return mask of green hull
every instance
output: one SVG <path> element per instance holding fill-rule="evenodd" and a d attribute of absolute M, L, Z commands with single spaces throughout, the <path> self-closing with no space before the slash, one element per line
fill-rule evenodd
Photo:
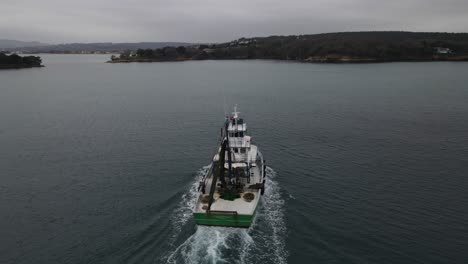
<path fill-rule="evenodd" d="M 194 213 L 194 217 L 196 224 L 201 225 L 215 226 L 238 227 L 248 228 L 251 224 L 255 215 L 244 215 L 234 214 L 212 213 L 209 214 L 205 213 Z"/>

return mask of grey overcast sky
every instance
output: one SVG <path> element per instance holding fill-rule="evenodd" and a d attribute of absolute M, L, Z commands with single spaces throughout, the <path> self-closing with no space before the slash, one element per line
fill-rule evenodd
<path fill-rule="evenodd" d="M 199 42 L 214 42 L 227 41 L 241 37 L 300 34 L 347 31 L 388 30 L 462 32 L 468 32 L 468 0 L 229 0 L 72 0 L 0 0 L 0 39 L 33 40 L 52 43 L 75 42 L 105 42 L 174 41 Z"/>

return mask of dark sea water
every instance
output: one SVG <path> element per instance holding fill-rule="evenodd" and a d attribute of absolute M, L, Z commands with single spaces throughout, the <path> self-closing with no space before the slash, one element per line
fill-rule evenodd
<path fill-rule="evenodd" d="M 43 55 L 46 68 L 0 71 L 0 264 L 126 263 L 392 263 L 468 263 L 468 63 L 308 64 L 266 61 L 212 61 L 136 64 L 105 64 L 108 56 L 86 55 Z M 224 113 L 237 103 L 255 140 L 269 164 L 267 189 L 253 227 L 246 229 L 196 227 L 191 217 L 197 177 L 203 173 L 213 156 Z"/>

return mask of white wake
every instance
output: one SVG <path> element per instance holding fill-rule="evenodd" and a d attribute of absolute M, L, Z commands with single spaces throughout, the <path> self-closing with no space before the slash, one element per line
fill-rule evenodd
<path fill-rule="evenodd" d="M 202 167 L 197 173 L 195 177 L 192 182 L 188 191 L 182 195 L 181 200 L 175 210 L 171 218 L 172 228 L 173 226 L 174 231 L 171 239 L 176 239 L 180 232 L 182 228 L 193 216 L 192 212 L 195 206 L 198 195 L 198 189 L 197 191 L 199 179 L 205 175 L 209 171 L 210 165 Z"/>
<path fill-rule="evenodd" d="M 266 171 L 265 194 L 261 197 L 262 201 L 252 226 L 248 229 L 218 227 L 196 226 L 195 232 L 182 242 L 174 246 L 172 251 L 164 257 L 164 263 L 214 263 L 271 263 L 280 264 L 287 263 L 288 252 L 285 248 L 286 227 L 284 220 L 284 200 L 281 195 L 280 188 L 275 180 L 276 174 L 269 166 Z M 188 223 L 192 216 L 192 209 L 196 204 L 198 179 L 208 171 L 209 165 L 200 170 L 189 191 L 183 195 L 178 207 L 173 214 L 172 220 L 174 232 L 173 241 L 177 238 L 184 235 L 181 231 Z"/>

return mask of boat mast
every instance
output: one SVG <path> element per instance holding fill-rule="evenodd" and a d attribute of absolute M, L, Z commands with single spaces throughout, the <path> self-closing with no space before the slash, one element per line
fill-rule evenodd
<path fill-rule="evenodd" d="M 209 212 L 214 199 L 213 197 L 216 190 L 218 177 L 221 177 L 222 181 L 223 182 L 224 182 L 223 177 L 224 179 L 224 173 L 225 153 L 227 144 L 227 140 L 223 139 L 220 152 L 219 151 L 219 156 L 217 170 L 214 174 L 213 172 L 213 178 L 210 189 L 209 200 L 208 205 L 207 212 Z"/>
<path fill-rule="evenodd" d="M 226 138 L 227 146 L 228 162 L 228 171 L 229 183 L 231 183 L 232 175 L 232 155 L 229 143 L 229 135 L 228 128 L 230 120 L 228 119 L 227 119 L 225 124 L 225 128 Z"/>
<path fill-rule="evenodd" d="M 239 132 L 238 129 L 238 123 L 239 113 L 241 113 L 237 111 L 237 103 L 234 107 L 234 111 L 231 113 L 233 114 L 232 119 L 233 119 L 232 123 L 234 130 L 233 128 L 233 132 L 234 134 L 236 138 Z M 236 177 L 236 184 L 239 183 L 239 176 L 237 172 Z M 236 140 L 235 139 L 234 144 L 236 148 L 238 147 L 237 143 L 239 142 Z"/>

